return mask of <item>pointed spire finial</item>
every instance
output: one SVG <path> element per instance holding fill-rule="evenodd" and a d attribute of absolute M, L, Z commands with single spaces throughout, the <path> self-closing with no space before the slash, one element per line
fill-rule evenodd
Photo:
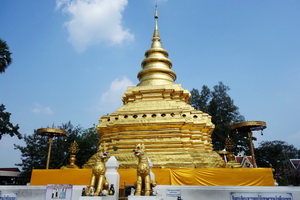
<path fill-rule="evenodd" d="M 176 73 L 171 69 L 172 67 L 172 63 L 168 58 L 168 53 L 164 48 L 163 50 L 158 30 L 158 13 L 157 4 L 155 7 L 154 20 L 155 18 L 155 24 L 151 47 L 147 52 L 146 50 L 145 56 L 146 58 L 142 61 L 141 66 L 142 64 L 142 69 L 138 74 L 138 78 L 141 82 L 137 85 L 139 86 L 160 85 L 164 85 L 173 84 L 176 79 Z"/>
<path fill-rule="evenodd" d="M 155 14 L 154 18 L 157 19 L 158 19 L 158 12 L 157 8 L 157 4 L 156 2 L 155 10 Z"/>
<path fill-rule="evenodd" d="M 155 47 L 161 48 L 160 37 L 158 31 L 158 12 L 157 5 L 156 3 L 155 10 L 154 18 L 155 20 L 155 25 L 154 32 L 152 40 L 153 41 L 152 44 L 152 48 Z"/>

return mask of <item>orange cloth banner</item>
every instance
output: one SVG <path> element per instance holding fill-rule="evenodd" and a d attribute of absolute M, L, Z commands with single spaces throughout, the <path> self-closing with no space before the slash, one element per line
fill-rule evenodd
<path fill-rule="evenodd" d="M 37 185 L 58 184 L 62 184 L 83 185 L 88 185 L 90 184 L 90 180 L 92 173 L 92 169 L 47 169 L 49 170 L 43 169 L 33 169 L 30 182 L 30 185 Z"/>
<path fill-rule="evenodd" d="M 175 169 L 161 168 L 163 169 L 153 168 L 152 171 L 155 175 L 155 179 L 158 185 L 182 185 L 225 186 L 274 186 L 273 172 L 271 168 L 185 168 Z M 85 185 L 89 185 L 92 172 L 91 169 L 59 169 L 41 170 L 33 169 L 30 184 L 33 185 L 62 184 Z M 136 169 L 118 169 L 118 173 L 120 174 L 120 188 L 122 188 L 126 185 L 133 185 L 137 178 Z"/>
<path fill-rule="evenodd" d="M 273 172 L 271 168 L 188 168 L 172 169 L 164 168 L 160 169 L 156 168 L 153 168 L 152 171 L 155 175 L 155 179 L 158 185 L 191 185 L 214 186 L 274 186 Z M 133 185 L 136 180 L 136 169 L 119 169 L 118 171 L 120 175 L 120 186 L 123 187 L 123 185 Z"/>
<path fill-rule="evenodd" d="M 207 168 L 195 169 L 174 169 L 170 170 L 171 185 L 201 185 L 208 186 L 206 185 L 215 186 L 274 186 L 274 182 L 272 170 L 273 169 L 267 168 L 215 168 L 211 169 Z"/>

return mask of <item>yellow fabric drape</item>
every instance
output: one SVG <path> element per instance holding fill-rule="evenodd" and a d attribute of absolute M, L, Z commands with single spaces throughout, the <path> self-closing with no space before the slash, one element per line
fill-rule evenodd
<path fill-rule="evenodd" d="M 30 183 L 30 185 L 37 185 L 58 184 L 62 184 L 83 185 L 89 185 L 90 183 L 90 179 L 92 174 L 92 170 L 90 169 L 47 169 L 49 170 L 41 169 L 33 169 L 31 178 Z"/>
<path fill-rule="evenodd" d="M 170 169 L 159 169 L 155 168 L 151 170 L 155 175 L 155 179 L 158 185 L 184 185 L 223 186 L 274 186 L 274 182 L 272 170 L 271 168 L 210 168 L 192 168 Z M 120 179 L 121 186 L 126 185 L 133 185 L 136 180 L 137 175 L 135 169 L 119 169 Z"/>
<path fill-rule="evenodd" d="M 274 186 L 274 182 L 272 170 L 271 168 L 199 168 L 193 168 L 171 169 L 165 168 L 161 169 L 155 168 L 151 170 L 155 175 L 155 179 L 158 185 L 182 185 L 225 186 Z M 91 169 L 69 169 L 47 170 L 33 170 L 30 184 L 34 185 L 61 184 L 88 185 L 91 177 L 92 172 Z M 126 185 L 133 185 L 137 178 L 136 169 L 118 169 L 118 173 L 120 174 L 120 187 L 122 188 Z"/>
<path fill-rule="evenodd" d="M 215 168 L 213 169 L 203 168 L 201 169 L 176 169 L 170 170 L 171 176 L 170 174 L 171 180 L 171 185 L 199 185 L 222 186 L 274 186 L 274 181 L 272 171 L 272 169 L 262 168 L 233 168 L 235 169 L 227 168 Z"/>

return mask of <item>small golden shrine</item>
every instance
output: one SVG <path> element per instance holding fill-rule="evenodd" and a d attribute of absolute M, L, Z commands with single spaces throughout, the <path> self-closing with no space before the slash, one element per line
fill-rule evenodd
<path fill-rule="evenodd" d="M 76 160 L 76 155 L 79 151 L 80 150 L 76 141 L 73 141 L 70 146 L 68 150 L 69 150 L 70 155 L 69 162 L 70 160 L 70 164 L 66 166 L 60 167 L 63 169 L 79 169 L 79 167 L 75 164 Z"/>
<path fill-rule="evenodd" d="M 225 163 L 219 155 L 213 151 L 211 135 L 214 129 L 214 125 L 211 121 L 211 116 L 199 110 L 195 110 L 189 103 L 191 95 L 189 91 L 182 88 L 180 84 L 175 84 L 176 74 L 172 69 L 172 63 L 168 56 L 168 52 L 163 48 L 158 30 L 158 14 L 156 9 L 155 14 L 155 25 L 151 48 L 145 52 L 145 58 L 141 64 L 142 69 L 137 76 L 140 82 L 137 86 L 129 87 L 122 97 L 123 105 L 115 112 L 109 115 L 105 115 L 100 118 L 97 130 L 101 138 L 100 144 L 105 143 L 108 145 L 110 155 L 115 156 L 118 161 L 121 168 L 136 168 L 137 162 L 132 153 L 132 149 L 139 143 L 144 143 L 147 150 L 147 154 L 153 164 L 153 168 L 215 168 L 224 167 Z M 84 167 L 89 169 L 93 164 L 95 155 L 90 158 Z"/>
<path fill-rule="evenodd" d="M 228 149 L 227 155 L 228 157 L 228 162 L 226 163 L 226 167 L 229 168 L 240 168 L 241 166 L 240 164 L 235 161 L 234 151 L 233 153 L 233 151 L 236 147 L 232 140 L 229 136 L 229 134 L 227 138 L 226 137 L 225 145 L 225 149 Z"/>

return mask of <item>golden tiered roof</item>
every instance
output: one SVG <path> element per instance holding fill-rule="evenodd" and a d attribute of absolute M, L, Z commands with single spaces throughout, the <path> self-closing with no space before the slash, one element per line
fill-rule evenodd
<path fill-rule="evenodd" d="M 122 98 L 124 105 L 120 107 L 117 111 L 109 115 L 102 116 L 97 127 L 97 131 L 101 137 L 100 143 L 107 143 L 111 155 L 115 156 L 119 163 L 121 168 L 136 168 L 137 161 L 132 152 L 136 144 L 140 143 L 144 143 L 147 154 L 152 162 L 154 167 L 169 168 L 219 167 L 223 167 L 224 163 L 220 156 L 213 150 L 211 142 L 211 134 L 215 126 L 211 121 L 211 116 L 201 111 L 195 109 L 189 104 L 190 96 L 189 91 L 182 88 L 180 84 L 175 84 L 176 75 L 172 69 L 172 63 L 168 58 L 168 52 L 162 46 L 158 30 L 158 15 L 156 8 L 155 15 L 155 25 L 151 48 L 145 54 L 145 59 L 141 62 L 142 70 L 138 73 L 139 85 L 132 87 L 128 87 Z M 92 157 L 85 167 L 88 167 L 93 161 Z"/>
<path fill-rule="evenodd" d="M 142 61 L 141 66 L 142 64 L 142 69 L 138 74 L 138 78 L 141 82 L 137 85 L 140 86 L 145 86 L 150 85 L 148 86 L 159 85 L 166 85 L 171 84 L 175 81 L 176 77 L 176 76 L 175 72 L 171 70 L 172 64 L 172 63 L 168 58 L 168 53 L 164 48 L 163 50 L 158 30 L 158 15 L 157 10 L 156 8 L 155 17 L 155 25 L 151 48 L 147 52 L 146 50 L 145 56 L 146 58 Z"/>

